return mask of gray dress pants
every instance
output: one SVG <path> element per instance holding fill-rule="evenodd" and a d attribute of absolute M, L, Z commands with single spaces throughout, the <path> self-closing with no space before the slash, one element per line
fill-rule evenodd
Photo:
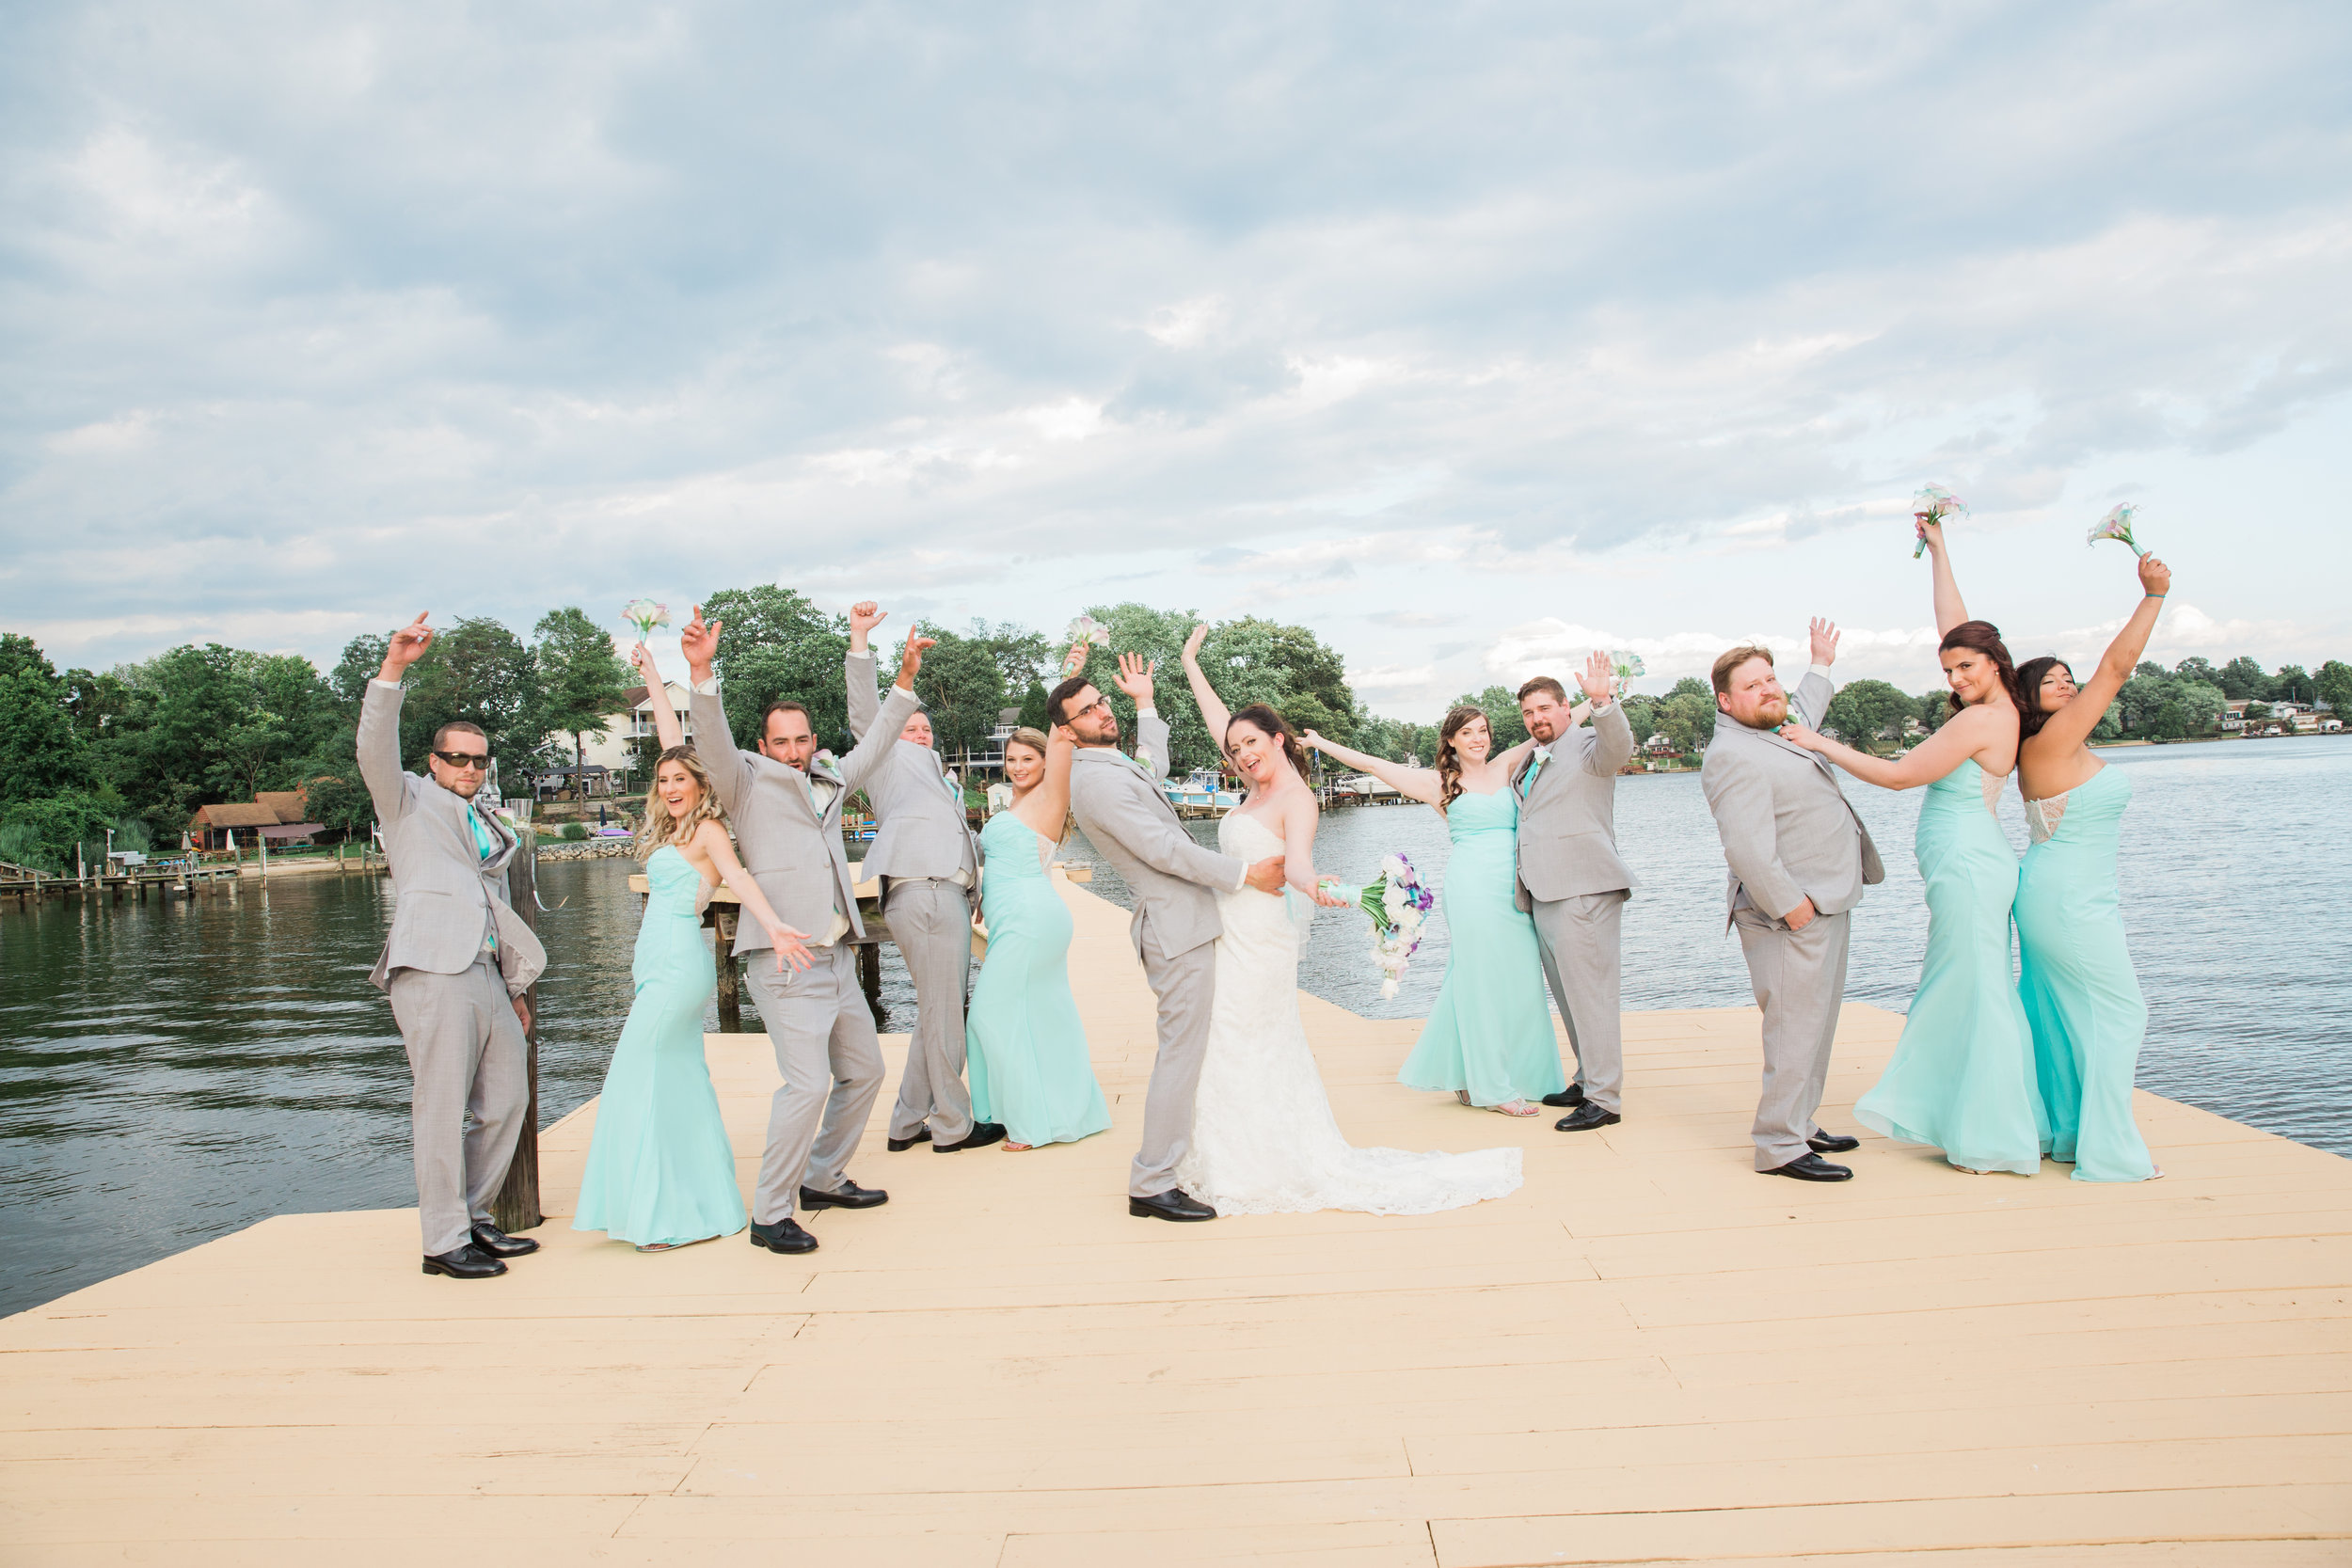
<path fill-rule="evenodd" d="M 1544 970 L 1578 1062 L 1571 1081 L 1584 1087 L 1587 1102 L 1613 1114 L 1621 1113 L 1622 1089 L 1621 964 L 1622 911 L 1629 892 L 1620 890 L 1533 903 Z"/>
<path fill-rule="evenodd" d="M 436 1257 L 469 1243 L 474 1222 L 489 1223 L 491 1202 L 505 1180 L 529 1105 L 527 1041 L 501 976 L 486 955 L 465 972 L 449 975 L 404 967 L 389 973 L 387 990 L 412 1070 L 412 1148 L 424 1254 Z"/>
<path fill-rule="evenodd" d="M 1773 1170 L 1810 1152 L 1805 1139 L 1820 1131 L 1815 1117 L 1821 1100 L 1835 1039 L 1846 974 L 1850 934 L 1850 913 L 1819 914 L 1801 930 L 1791 930 L 1781 921 L 1743 902 L 1733 911 L 1756 1001 L 1762 1012 L 1762 1087 L 1753 1131 L 1756 1170 Z"/>
<path fill-rule="evenodd" d="M 754 1222 L 769 1227 L 794 1215 L 800 1187 L 826 1193 L 839 1189 L 883 1079 L 883 1067 L 873 1021 L 857 979 L 854 948 L 844 941 L 812 949 L 817 960 L 807 971 L 777 970 L 774 953 L 763 949 L 741 954 L 744 974 L 772 1046 L 783 1083 L 775 1093 L 751 1212 Z"/>
<path fill-rule="evenodd" d="M 1152 1196 L 1175 1187 L 1175 1167 L 1188 1151 L 1195 1116 L 1198 1086 L 1211 1024 L 1216 978 L 1214 940 L 1169 958 L 1144 956 L 1145 974 L 1157 1002 L 1157 1054 L 1148 1087 L 1142 1144 L 1131 1168 L 1130 1196 Z"/>
<path fill-rule="evenodd" d="M 898 946 L 915 988 L 918 1007 L 900 1085 L 889 1124 L 891 1138 L 912 1138 L 928 1124 L 935 1143 L 959 1143 L 972 1132 L 974 1119 L 967 1085 L 965 1009 L 969 988 L 971 932 L 969 906 L 964 890 L 949 880 L 894 879 L 887 887 L 884 907 L 893 939 Z"/>

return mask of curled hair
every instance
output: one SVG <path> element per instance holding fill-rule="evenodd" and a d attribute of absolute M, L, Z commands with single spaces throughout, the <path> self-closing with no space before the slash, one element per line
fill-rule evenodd
<path fill-rule="evenodd" d="M 1454 744 L 1454 736 L 1472 720 L 1485 721 L 1489 726 L 1491 750 L 1492 721 L 1482 708 L 1465 704 L 1450 709 L 1441 721 L 1435 763 L 1441 785 L 1438 809 L 1443 812 L 1463 793 L 1461 759 Z"/>
<path fill-rule="evenodd" d="M 1980 653 L 1994 661 L 2004 688 L 2022 717 L 2027 705 L 2020 688 L 2019 673 L 1996 626 L 1986 621 L 1971 620 L 1954 626 L 1942 640 L 1939 652 L 1964 649 Z M 1956 691 L 1948 696 L 1951 713 L 1959 713 L 1964 705 Z"/>
<path fill-rule="evenodd" d="M 1308 765 L 1302 745 L 1279 714 L 1264 704 L 1251 704 L 1230 715 L 1224 750 L 1229 757 L 1232 752 L 1231 736 L 1232 724 L 1248 722 L 1279 742 L 1283 755 L 1302 782 L 1308 777 Z"/>
<path fill-rule="evenodd" d="M 654 782 L 646 794 L 644 821 L 637 834 L 636 854 L 642 862 L 664 845 L 690 842 L 701 824 L 709 820 L 726 828 L 726 815 L 714 790 L 712 778 L 691 745 L 668 748 L 660 753 L 654 766 Z M 682 817 L 673 817 L 660 793 L 659 779 L 661 768 L 674 761 L 681 765 L 696 784 L 700 797 Z"/>
<path fill-rule="evenodd" d="M 2035 736 L 2052 716 L 2041 706 L 2041 685 L 2053 668 L 2066 669 L 2070 681 L 2074 678 L 2071 664 L 2054 656 L 2040 656 L 2017 667 L 2015 673 L 2015 693 L 2019 705 L 2021 740 Z"/>

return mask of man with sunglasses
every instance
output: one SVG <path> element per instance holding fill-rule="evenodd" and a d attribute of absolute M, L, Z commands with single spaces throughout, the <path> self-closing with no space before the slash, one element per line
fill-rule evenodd
<path fill-rule="evenodd" d="M 443 724 L 433 737 L 426 779 L 404 771 L 398 736 L 405 671 L 427 651 L 436 634 L 422 614 L 392 636 L 378 675 L 365 691 L 357 742 L 358 767 L 373 800 L 397 899 L 388 939 L 370 979 L 389 995 L 412 1069 L 412 1148 L 423 1240 L 423 1273 L 465 1279 L 501 1275 L 507 1259 L 536 1251 L 537 1242 L 506 1236 L 491 1221 L 489 1205 L 507 1173 L 529 1104 L 526 990 L 546 966 L 536 936 L 510 911 L 506 869 L 520 843 L 505 826 L 474 807 L 490 762 L 485 732 L 464 721 Z"/>

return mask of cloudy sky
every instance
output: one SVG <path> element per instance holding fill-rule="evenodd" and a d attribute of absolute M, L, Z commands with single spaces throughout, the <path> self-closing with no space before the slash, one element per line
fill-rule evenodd
<path fill-rule="evenodd" d="M 2325 4 L 1539 5 L 452 6 L 86 4 L 18 9 L 0 66 L 0 626 L 33 633 L 60 663 L 101 665 L 211 639 L 331 659 L 345 639 L 427 609 L 529 623 L 558 603 L 613 621 L 624 599 L 779 580 L 835 608 L 870 594 L 912 615 L 1054 626 L 1104 598 L 1304 621 L 1339 647 L 1375 708 L 1427 718 L 1454 692 L 1559 664 L 1597 641 L 1644 652 L 1658 688 L 1744 634 L 1794 641 L 1812 612 L 1851 627 L 1843 673 L 1932 684 L 1927 575 L 1909 556 L 1908 498 L 1933 480 L 1974 508 L 1952 531 L 1971 604 L 2030 651 L 2092 652 L 2136 599 L 2128 553 L 2082 534 L 2118 499 L 2180 575 L 2156 653 L 2352 659 L 2344 469 L 2352 446 L 2352 8 Z"/>

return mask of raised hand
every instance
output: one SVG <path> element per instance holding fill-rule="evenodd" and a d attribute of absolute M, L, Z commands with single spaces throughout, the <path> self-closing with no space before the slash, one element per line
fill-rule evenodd
<path fill-rule="evenodd" d="M 1301 733 L 1300 739 L 1303 746 L 1311 751 L 1320 752 L 1324 751 L 1327 744 L 1317 732 L 1308 729 Z"/>
<path fill-rule="evenodd" d="M 1595 650 L 1589 656 L 1582 670 L 1578 673 L 1578 682 L 1587 698 L 1597 706 L 1610 700 L 1614 685 L 1614 664 L 1606 651 Z"/>
<path fill-rule="evenodd" d="M 2137 574 L 2145 594 L 2152 596 L 2161 596 L 2169 593 L 2171 580 L 2170 568 L 2159 559 L 2151 554 L 2140 557 L 2137 565 Z"/>
<path fill-rule="evenodd" d="M 1119 657 L 1119 669 L 1115 684 L 1132 699 L 1138 708 L 1153 705 L 1155 663 L 1137 654 L 1120 654 Z"/>
<path fill-rule="evenodd" d="M 1944 546 L 1940 518 L 1930 513 L 1915 513 L 1915 535 L 1930 552 L 1940 552 Z"/>
<path fill-rule="evenodd" d="M 680 630 L 681 647 L 693 678 L 698 684 L 708 677 L 715 656 L 718 635 L 723 625 L 723 621 L 704 623 L 698 605 L 692 607 L 691 619 Z"/>
<path fill-rule="evenodd" d="M 437 631 L 426 625 L 428 612 L 422 612 L 407 626 L 394 632 L 389 639 L 379 673 L 379 678 L 393 684 L 400 682 L 406 669 L 424 655 L 437 635 Z"/>
<path fill-rule="evenodd" d="M 866 649 L 868 637 L 874 626 L 885 619 L 888 612 L 879 609 L 875 601 L 861 601 L 851 606 L 849 615 L 851 637 L 851 651 L 862 652 Z"/>
<path fill-rule="evenodd" d="M 912 691 L 914 678 L 920 669 L 924 652 L 936 645 L 936 639 L 911 632 L 904 645 L 897 685 Z"/>
<path fill-rule="evenodd" d="M 1192 627 L 1183 650 L 1183 657 L 1187 663 L 1197 662 L 1198 654 L 1210 629 L 1206 623 L 1198 623 Z"/>
<path fill-rule="evenodd" d="M 1827 666 L 1836 659 L 1840 634 L 1839 629 L 1831 622 L 1824 618 L 1815 617 L 1810 622 L 1811 662 Z"/>
<path fill-rule="evenodd" d="M 644 642 L 641 641 L 632 646 L 628 657 L 629 662 L 644 678 L 646 685 L 650 690 L 658 690 L 662 687 L 653 654 Z"/>
<path fill-rule="evenodd" d="M 1286 856 L 1273 856 L 1249 866 L 1245 879 L 1248 885 L 1263 893 L 1279 896 L 1284 889 Z"/>

